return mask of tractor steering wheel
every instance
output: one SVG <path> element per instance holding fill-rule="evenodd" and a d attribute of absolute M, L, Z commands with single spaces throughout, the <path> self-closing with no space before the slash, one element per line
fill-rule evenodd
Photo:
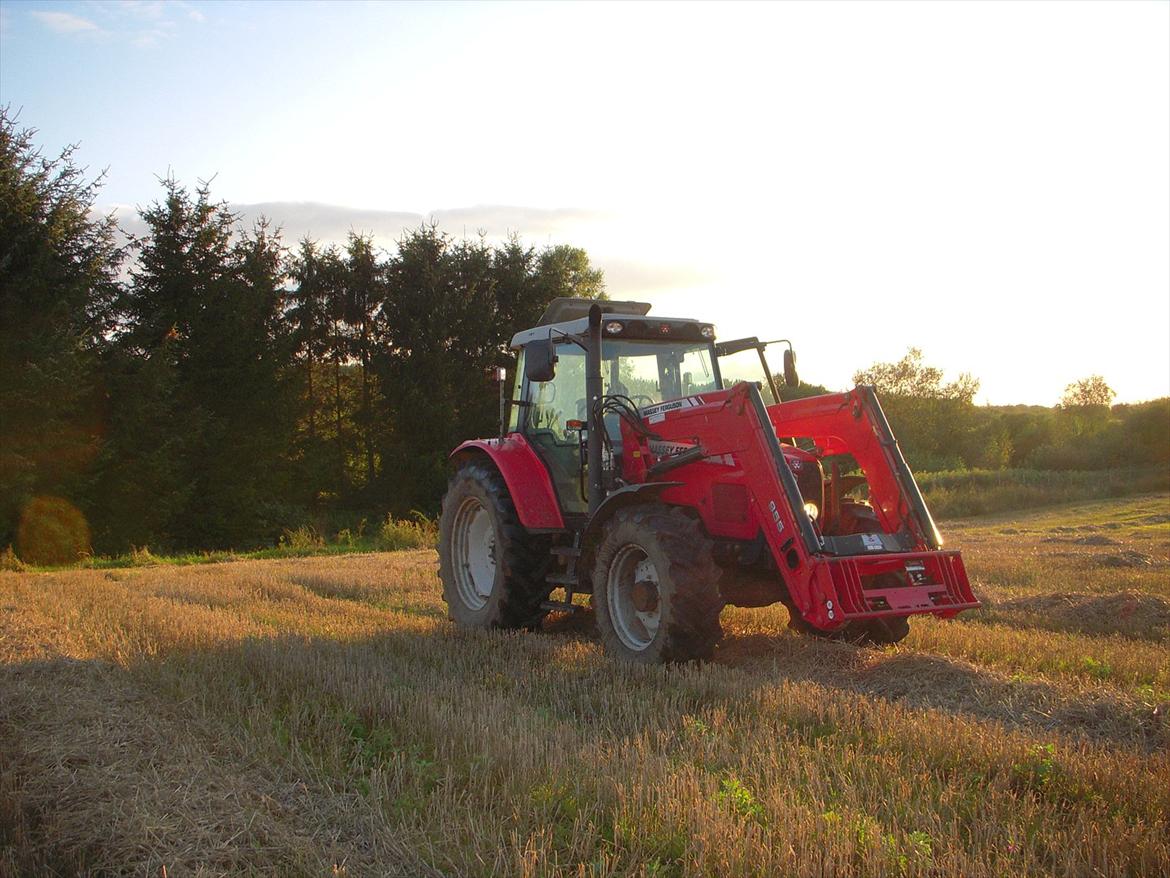
<path fill-rule="evenodd" d="M 637 395 L 632 395 L 630 398 L 639 409 L 643 408 L 643 407 L 655 404 L 655 402 L 650 396 L 639 394 Z M 643 399 L 645 402 L 641 402 Z"/>

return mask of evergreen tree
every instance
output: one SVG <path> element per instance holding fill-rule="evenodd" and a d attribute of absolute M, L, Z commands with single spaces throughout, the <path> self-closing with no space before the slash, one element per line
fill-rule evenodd
<path fill-rule="evenodd" d="M 386 269 L 386 299 L 379 313 L 376 365 L 384 402 L 384 421 L 395 426 L 384 442 L 382 492 L 401 512 L 416 506 L 433 511 L 446 483 L 447 455 L 461 440 L 491 434 L 497 429 L 498 405 L 495 388 L 484 379 L 487 368 L 515 362 L 506 347 L 514 333 L 535 323 L 549 302 L 557 296 L 600 296 L 605 292 L 601 272 L 591 266 L 584 251 L 569 247 L 554 247 L 537 254 L 513 238 L 495 251 L 481 239 L 454 241 L 431 224 L 405 234 Z"/>
<path fill-rule="evenodd" d="M 102 394 L 96 378 L 98 359 L 111 329 L 113 300 L 117 292 L 116 275 L 122 256 L 116 244 L 113 218 L 95 218 L 92 212 L 100 181 L 88 181 L 72 161 L 73 147 L 54 159 L 45 159 L 33 144 L 34 130 L 17 130 L 17 119 L 0 106 L 0 373 L 4 380 L 0 398 L 0 548 L 14 541 L 21 514 L 35 495 L 52 495 L 78 504 L 87 470 L 99 448 L 102 436 Z"/>
<path fill-rule="evenodd" d="M 345 253 L 344 274 L 345 321 L 349 328 L 347 354 L 358 366 L 359 406 L 354 418 L 356 431 L 359 436 L 363 463 L 363 483 L 372 485 L 376 477 L 376 420 L 373 413 L 375 386 L 371 365 L 373 350 L 373 324 L 376 311 L 384 298 L 383 269 L 378 263 L 371 239 L 350 232 Z"/>
<path fill-rule="evenodd" d="M 328 462 L 327 424 L 323 425 L 325 400 L 327 396 L 325 363 L 329 347 L 329 285 L 336 276 L 337 253 L 330 248 L 322 252 L 317 243 L 305 238 L 289 261 L 287 272 L 295 283 L 288 295 L 289 306 L 286 314 L 300 377 L 296 383 L 300 394 L 300 421 L 295 446 L 291 453 L 297 465 L 299 489 L 296 494 L 302 503 L 315 504 L 323 493 L 329 493 L 330 468 Z"/>
<path fill-rule="evenodd" d="M 295 407 L 291 405 L 292 341 L 283 324 L 283 256 L 278 238 L 263 222 L 246 235 L 235 234 L 236 217 L 223 203 L 212 203 L 207 185 L 201 184 L 193 197 L 174 180 L 165 180 L 165 198 L 141 213 L 149 231 L 138 244 L 139 262 L 124 300 L 125 325 L 120 337 L 124 395 L 112 400 L 114 431 L 102 481 L 107 508 L 146 517 L 134 496 L 157 497 L 172 513 L 157 539 L 172 545 L 207 547 L 251 544 L 270 536 L 282 516 L 278 506 L 288 486 L 287 454 L 294 430 Z M 125 478 L 140 467 L 155 480 Z M 154 431 L 156 440 L 143 448 L 142 437 Z M 147 390 L 141 397 L 132 390 L 139 380 Z"/>

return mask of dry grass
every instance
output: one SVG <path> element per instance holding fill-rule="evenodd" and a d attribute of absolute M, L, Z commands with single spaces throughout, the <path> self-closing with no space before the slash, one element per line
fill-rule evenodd
<path fill-rule="evenodd" d="M 786 632 L 783 609 L 725 611 L 726 639 L 713 663 L 697 668 L 628 668 L 607 660 L 579 622 L 534 635 L 459 633 L 444 619 L 433 551 L 130 569 L 0 573 L 0 874 L 115 874 L 400 875 L 1163 875 L 1170 869 L 1169 633 L 1170 497 L 1158 496 L 955 524 L 943 530 L 961 548 L 990 608 L 951 623 L 918 620 L 902 648 L 882 651 L 811 642 Z"/>

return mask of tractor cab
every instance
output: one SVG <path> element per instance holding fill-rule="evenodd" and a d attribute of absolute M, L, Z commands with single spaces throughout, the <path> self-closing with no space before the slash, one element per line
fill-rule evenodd
<path fill-rule="evenodd" d="M 588 331 L 588 306 L 601 305 L 600 400 L 623 400 L 640 411 L 722 387 L 712 325 L 689 319 L 646 317 L 650 306 L 645 303 L 558 299 L 551 304 L 538 326 L 515 335 L 511 346 L 518 351 L 517 388 L 506 430 L 526 436 L 548 468 L 561 506 L 568 515 L 581 516 L 588 512 L 587 449 L 591 414 L 587 386 L 588 356 L 580 338 Z M 621 464 L 622 440 L 619 414 L 613 410 L 601 413 L 604 483 L 610 489 Z"/>
<path fill-rule="evenodd" d="M 600 366 L 601 400 L 624 400 L 642 412 L 651 414 L 686 405 L 689 398 L 746 380 L 758 386 L 767 405 L 779 403 L 780 395 L 764 351 L 771 344 L 788 344 L 784 354 L 784 381 L 794 388 L 798 381 L 790 342 L 761 342 L 754 337 L 716 344 L 713 325 L 687 318 L 649 317 L 650 304 L 558 298 L 549 306 L 537 327 L 518 333 L 511 342 L 518 354 L 517 391 L 504 432 L 518 432 L 530 440 L 549 469 L 561 505 L 569 515 L 582 515 L 588 512 L 586 448 L 590 415 L 586 386 L 587 348 L 580 340 L 588 330 L 588 309 L 596 304 L 602 309 Z M 602 464 L 607 494 L 622 469 L 621 415 L 611 408 L 600 419 L 604 427 Z"/>

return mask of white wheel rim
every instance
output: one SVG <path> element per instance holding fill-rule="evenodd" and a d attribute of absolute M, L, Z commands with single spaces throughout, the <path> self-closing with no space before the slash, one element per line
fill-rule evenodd
<path fill-rule="evenodd" d="M 652 644 L 657 634 L 661 620 L 661 597 L 659 589 L 659 577 L 655 566 L 642 548 L 634 544 L 627 544 L 618 550 L 609 566 L 606 595 L 610 618 L 618 638 L 624 646 L 636 652 L 644 651 Z M 639 609 L 635 604 L 635 587 L 636 583 L 652 584 L 656 599 L 653 609 Z"/>
<path fill-rule="evenodd" d="M 471 609 L 477 610 L 485 606 L 492 593 L 496 576 L 496 553 L 495 532 L 491 514 L 476 497 L 467 497 L 456 512 L 452 532 L 453 566 L 456 586 L 461 601 Z"/>

